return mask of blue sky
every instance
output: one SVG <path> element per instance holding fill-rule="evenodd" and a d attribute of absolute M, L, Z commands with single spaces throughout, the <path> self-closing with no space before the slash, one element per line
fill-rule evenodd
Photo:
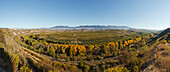
<path fill-rule="evenodd" d="M 81 25 L 109 25 L 128 26 L 136 28 L 155 29 L 164 29 L 168 27 L 170 27 L 170 0 L 0 0 L 0 27 L 17 28 L 33 28 L 50 27 L 58 25 L 78 26 Z"/>

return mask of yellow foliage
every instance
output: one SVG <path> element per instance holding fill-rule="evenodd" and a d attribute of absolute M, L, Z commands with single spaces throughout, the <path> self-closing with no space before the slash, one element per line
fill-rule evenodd
<path fill-rule="evenodd" d="M 134 72 L 138 72 L 139 70 L 138 66 L 135 66 L 133 69 Z"/>
<path fill-rule="evenodd" d="M 19 56 L 15 54 L 11 54 L 10 57 L 13 64 L 17 67 L 18 67 L 19 61 Z"/>
<path fill-rule="evenodd" d="M 70 48 L 70 55 L 76 55 L 77 51 L 77 46 L 75 45 L 71 45 Z"/>
<path fill-rule="evenodd" d="M 126 41 L 123 42 L 125 43 L 123 44 L 128 45 L 128 42 Z"/>
<path fill-rule="evenodd" d="M 118 42 L 115 42 L 115 44 L 118 48 L 119 45 Z"/>
<path fill-rule="evenodd" d="M 45 45 L 48 45 L 48 43 L 45 43 Z"/>
<path fill-rule="evenodd" d="M 20 72 L 32 72 L 32 70 L 28 67 L 23 66 L 20 68 Z"/>
<path fill-rule="evenodd" d="M 30 34 L 31 37 L 33 34 Z"/>
<path fill-rule="evenodd" d="M 152 33 L 151 32 L 150 37 L 153 37 L 155 35 Z"/>
<path fill-rule="evenodd" d="M 107 48 L 108 47 L 112 50 L 117 50 L 118 48 L 118 44 L 117 46 L 118 43 L 116 41 L 116 45 L 114 42 L 110 42 L 107 44 Z M 115 49 L 115 47 L 116 47 L 116 48 Z"/>
<path fill-rule="evenodd" d="M 121 43 L 120 45 L 120 49 L 124 48 L 123 44 Z"/>
<path fill-rule="evenodd" d="M 109 42 L 108 45 L 111 45 L 115 46 L 115 43 L 113 42 Z"/>
<path fill-rule="evenodd" d="M 170 40 L 168 40 L 168 43 L 170 43 Z"/>
<path fill-rule="evenodd" d="M 78 53 L 81 55 L 85 55 L 86 49 L 84 46 L 78 46 Z"/>
<path fill-rule="evenodd" d="M 47 72 L 59 72 L 61 71 L 55 70 L 50 70 Z"/>
<path fill-rule="evenodd" d="M 128 40 L 128 44 L 134 43 L 133 42 L 133 38 L 132 40 Z"/>
<path fill-rule="evenodd" d="M 166 44 L 167 42 L 167 40 L 163 40 L 163 43 Z"/>
<path fill-rule="evenodd" d="M 88 45 L 89 50 L 92 51 L 94 49 L 94 45 Z"/>
<path fill-rule="evenodd" d="M 127 45 L 123 44 L 124 47 L 127 47 L 125 46 Z"/>
<path fill-rule="evenodd" d="M 103 71 L 105 72 L 131 72 L 125 67 L 113 67 L 115 68 L 110 68 L 106 70 Z"/>
<path fill-rule="evenodd" d="M 139 37 L 135 39 L 136 41 L 137 42 L 138 42 L 143 38 Z"/>

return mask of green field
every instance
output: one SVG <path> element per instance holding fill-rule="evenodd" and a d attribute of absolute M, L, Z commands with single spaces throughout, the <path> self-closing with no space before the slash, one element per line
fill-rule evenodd
<path fill-rule="evenodd" d="M 106 42 L 110 42 L 119 41 L 131 38 L 135 36 L 141 35 L 139 34 L 141 33 L 132 31 L 124 30 L 100 30 L 102 31 L 97 31 L 81 32 L 63 32 L 53 33 L 43 34 L 41 37 L 44 39 L 52 41 L 65 42 L 67 42 L 73 44 L 85 45 L 94 44 L 100 44 Z"/>

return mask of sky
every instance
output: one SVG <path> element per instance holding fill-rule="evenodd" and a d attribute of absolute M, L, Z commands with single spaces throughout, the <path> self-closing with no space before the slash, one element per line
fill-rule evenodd
<path fill-rule="evenodd" d="M 165 29 L 170 26 L 170 0 L 0 0 L 0 27 L 15 28 L 40 28 L 58 26 L 62 25 L 67 26 L 91 25 L 110 25 L 123 26 L 127 26 L 135 28 L 150 29 Z"/>

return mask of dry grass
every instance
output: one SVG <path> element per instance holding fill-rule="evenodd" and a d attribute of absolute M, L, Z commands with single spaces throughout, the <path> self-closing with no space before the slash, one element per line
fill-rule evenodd
<path fill-rule="evenodd" d="M 170 70 L 170 50 L 166 45 L 162 45 L 158 47 L 160 47 L 160 49 L 158 53 L 158 57 L 155 61 L 154 66 L 160 70 L 161 71 L 165 72 L 169 72 Z"/>
<path fill-rule="evenodd" d="M 170 72 L 170 48 L 168 47 L 164 44 L 161 44 L 157 45 L 158 49 L 156 55 L 154 63 L 148 67 L 146 67 L 148 68 L 143 71 L 145 72 Z"/>

